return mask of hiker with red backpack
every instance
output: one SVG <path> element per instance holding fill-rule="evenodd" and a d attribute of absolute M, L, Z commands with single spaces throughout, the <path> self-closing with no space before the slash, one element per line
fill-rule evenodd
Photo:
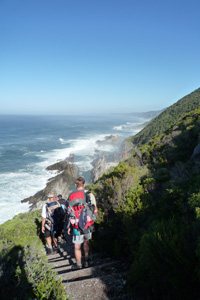
<path fill-rule="evenodd" d="M 89 251 L 90 249 L 89 244 L 89 240 L 91 239 L 94 226 L 93 220 L 98 212 L 95 198 L 92 193 L 88 193 L 84 190 L 85 186 L 85 181 L 83 177 L 78 177 L 75 182 L 76 190 L 70 194 L 67 201 L 69 205 L 68 208 L 68 217 L 69 221 L 68 226 L 68 234 L 73 234 L 72 241 L 74 244 L 74 251 L 76 262 L 72 267 L 72 270 L 82 269 L 82 258 L 81 245 L 83 242 L 84 255 L 85 253 L 83 266 L 88 268 L 89 264 Z"/>

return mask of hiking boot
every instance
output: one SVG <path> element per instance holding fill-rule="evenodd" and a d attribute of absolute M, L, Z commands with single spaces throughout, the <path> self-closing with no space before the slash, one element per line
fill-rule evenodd
<path fill-rule="evenodd" d="M 82 269 L 82 265 L 74 264 L 73 266 L 72 264 L 71 270 L 77 270 Z"/>
<path fill-rule="evenodd" d="M 84 266 L 85 268 L 89 267 L 89 260 L 84 260 Z"/>
<path fill-rule="evenodd" d="M 59 251 L 57 247 L 54 247 L 53 249 L 53 253 L 58 253 Z"/>
<path fill-rule="evenodd" d="M 93 263 L 93 262 L 91 258 L 92 257 L 85 257 L 84 259 L 84 263 L 83 263 L 85 268 L 89 267 L 94 264 Z"/>
<path fill-rule="evenodd" d="M 47 248 L 47 255 L 49 255 L 53 254 L 53 249 L 51 248 Z"/>

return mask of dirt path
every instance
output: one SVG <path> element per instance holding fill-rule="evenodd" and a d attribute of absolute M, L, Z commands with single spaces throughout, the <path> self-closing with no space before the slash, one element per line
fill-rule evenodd
<path fill-rule="evenodd" d="M 119 261 L 115 261 L 109 258 L 102 257 L 98 254 L 93 254 L 92 257 L 91 266 L 80 270 L 72 271 L 71 267 L 75 260 L 73 250 L 73 245 L 68 240 L 68 245 L 64 239 L 59 242 L 59 252 L 48 256 L 48 262 L 53 266 L 53 270 L 57 272 L 57 278 L 62 277 L 62 282 L 66 289 L 66 294 L 69 295 L 69 299 L 78 300 L 127 300 L 128 298 L 124 291 L 124 287 L 126 282 L 126 276 L 127 272 L 125 264 L 123 264 Z"/>

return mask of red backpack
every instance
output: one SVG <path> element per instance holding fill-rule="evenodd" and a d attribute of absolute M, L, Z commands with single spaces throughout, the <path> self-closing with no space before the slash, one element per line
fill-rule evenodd
<path fill-rule="evenodd" d="M 91 215 L 89 211 L 90 209 L 87 200 L 86 194 L 83 189 L 82 191 L 75 191 L 70 194 L 68 200 L 69 198 L 68 214 L 72 227 L 78 231 L 78 234 L 85 234 L 94 230 L 92 230 L 94 222 L 93 221 L 90 216 Z"/>

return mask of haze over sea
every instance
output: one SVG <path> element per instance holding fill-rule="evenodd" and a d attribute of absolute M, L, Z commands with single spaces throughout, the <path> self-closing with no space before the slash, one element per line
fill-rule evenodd
<path fill-rule="evenodd" d="M 41 116 L 19 115 L 1 115 L 0 119 L 0 203 L 1 207 L 0 224 L 14 217 L 17 213 L 29 211 L 29 204 L 20 202 L 25 198 L 33 195 L 37 192 L 45 187 L 48 179 L 52 176 L 52 172 L 46 171 L 46 167 L 56 162 L 67 158 L 74 153 L 74 163 L 79 167 L 79 175 L 85 177 L 88 184 L 92 167 L 91 162 L 102 153 L 106 151 L 107 153 L 116 151 L 116 145 L 100 145 L 95 142 L 98 140 L 104 140 L 105 136 L 113 134 L 118 135 L 122 140 L 139 132 L 138 125 L 142 125 L 147 119 L 129 114 L 116 114 L 114 115 L 88 116 Z M 69 195 L 62 195 L 65 198 Z"/>

